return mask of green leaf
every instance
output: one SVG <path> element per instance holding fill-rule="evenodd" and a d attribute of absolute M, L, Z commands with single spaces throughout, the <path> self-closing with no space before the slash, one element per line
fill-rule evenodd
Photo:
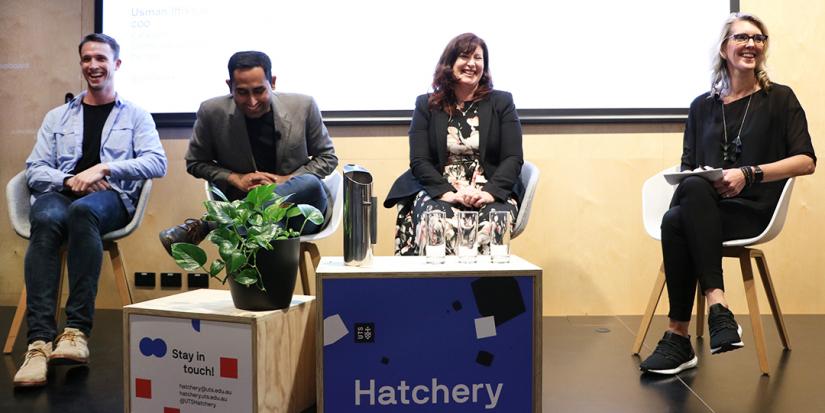
<path fill-rule="evenodd" d="M 231 203 L 220 201 L 205 201 L 204 205 L 207 212 L 207 220 L 217 222 L 221 224 L 231 224 L 234 211 L 234 209 Z"/>
<path fill-rule="evenodd" d="M 216 277 L 225 267 L 225 263 L 220 259 L 216 259 L 218 260 L 213 261 L 210 267 L 210 268 L 209 272 L 210 276 Z"/>
<path fill-rule="evenodd" d="M 324 217 L 322 213 L 318 209 L 313 206 L 306 204 L 300 204 L 297 206 L 306 219 L 313 223 L 317 225 L 321 225 L 324 221 Z"/>
<path fill-rule="evenodd" d="M 264 210 L 264 214 L 267 221 L 275 223 L 281 222 L 284 218 L 286 216 L 287 210 L 286 208 L 283 208 L 279 205 L 273 204 Z"/>
<path fill-rule="evenodd" d="M 284 196 L 278 196 L 278 203 L 281 204 L 286 204 L 284 203 L 290 204 L 287 202 L 294 194 L 291 193 Z"/>
<path fill-rule="evenodd" d="M 248 219 L 247 218 L 247 223 L 251 226 L 255 227 L 256 226 L 261 226 L 264 222 L 263 216 L 257 213 Z"/>
<path fill-rule="evenodd" d="M 235 221 L 238 225 L 245 226 L 247 226 L 247 223 L 253 213 L 252 211 L 244 209 L 240 210 L 239 210 Z"/>
<path fill-rule="evenodd" d="M 207 258 L 206 253 L 199 247 L 195 245 L 187 243 L 174 243 L 172 246 L 172 254 L 177 264 L 186 271 L 196 271 L 205 265 Z"/>
<path fill-rule="evenodd" d="M 234 275 L 234 280 L 241 285 L 250 286 L 254 284 L 258 281 L 258 275 L 257 271 L 253 268 L 247 268 L 242 271 Z"/>
<path fill-rule="evenodd" d="M 239 249 L 232 245 L 228 244 L 222 244 L 218 246 L 219 248 L 219 253 L 220 257 L 223 261 L 227 263 L 231 261 L 232 254 L 238 251 Z"/>
<path fill-rule="evenodd" d="M 281 227 L 273 223 L 269 223 L 261 226 L 257 228 L 259 232 L 259 237 L 264 240 L 268 243 L 278 232 L 282 231 Z"/>
<path fill-rule="evenodd" d="M 220 249 L 235 248 L 240 242 L 240 238 L 237 233 L 227 228 L 218 228 L 209 233 L 208 239 L 213 243 Z"/>
<path fill-rule="evenodd" d="M 275 188 L 275 184 L 270 184 L 268 185 L 262 185 L 252 189 L 247 195 L 246 200 L 248 202 L 252 205 L 252 208 L 256 209 L 261 208 L 264 203 L 275 198 L 273 192 Z"/>
<path fill-rule="evenodd" d="M 302 215 L 302 210 L 296 207 L 290 207 L 287 211 L 287 217 L 290 218 L 300 215 Z"/>
<path fill-rule="evenodd" d="M 227 265 L 227 271 L 230 273 L 234 273 L 240 269 L 243 265 L 247 263 L 246 257 L 241 252 L 237 251 L 233 251 L 226 261 Z"/>

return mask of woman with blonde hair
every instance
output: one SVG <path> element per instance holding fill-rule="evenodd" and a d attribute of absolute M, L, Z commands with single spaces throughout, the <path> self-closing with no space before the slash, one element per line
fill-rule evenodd
<path fill-rule="evenodd" d="M 698 365 L 688 331 L 697 283 L 708 304 L 711 355 L 742 348 L 741 330 L 725 300 L 722 272 L 722 243 L 727 240 L 753 237 L 761 233 L 769 222 L 787 178 L 814 173 L 816 161 L 804 111 L 791 88 L 770 81 L 765 68 L 769 37 L 765 24 L 753 14 L 734 13 L 725 21 L 714 58 L 710 91 L 696 98 L 691 104 L 684 134 L 681 170 L 690 170 L 705 166 L 723 169 L 723 177 L 714 182 L 698 177 L 688 177 L 679 184 L 662 222 L 662 248 L 670 305 L 668 329 L 654 351 L 640 366 L 642 371 L 663 374 L 675 374 Z"/>

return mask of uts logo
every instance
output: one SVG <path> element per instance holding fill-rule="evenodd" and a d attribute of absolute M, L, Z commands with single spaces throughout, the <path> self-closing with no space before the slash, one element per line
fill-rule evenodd
<path fill-rule="evenodd" d="M 152 339 L 148 337 L 145 337 L 140 340 L 139 347 L 142 354 L 147 357 L 154 356 L 160 358 L 164 357 L 167 351 L 167 346 L 164 340 L 160 339 Z"/>

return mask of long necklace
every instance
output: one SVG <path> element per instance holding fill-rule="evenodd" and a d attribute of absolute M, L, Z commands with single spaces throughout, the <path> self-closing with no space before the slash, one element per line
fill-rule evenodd
<path fill-rule="evenodd" d="M 722 102 L 723 131 L 724 135 L 724 141 L 721 146 L 722 150 L 722 157 L 724 161 L 735 162 L 742 151 L 741 133 L 746 119 L 753 94 L 752 93 L 749 97 L 745 112 L 736 137 L 733 141 L 729 143 L 727 133 L 724 102 Z"/>
<path fill-rule="evenodd" d="M 461 115 L 464 116 L 466 119 L 466 116 L 476 103 L 476 101 L 473 101 L 463 110 L 459 108 L 456 109 L 463 114 Z"/>

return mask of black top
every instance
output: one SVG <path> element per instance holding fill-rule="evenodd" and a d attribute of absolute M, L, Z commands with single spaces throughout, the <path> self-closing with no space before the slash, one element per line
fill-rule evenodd
<path fill-rule="evenodd" d="M 82 155 L 71 174 L 75 175 L 87 169 L 100 163 L 100 150 L 102 134 L 105 123 L 115 103 L 114 101 L 107 104 L 94 106 L 83 103 L 83 132 Z"/>
<path fill-rule="evenodd" d="M 245 117 L 248 136 L 257 170 L 272 173 L 276 173 L 276 142 L 280 137 L 280 133 L 275 129 L 273 117 L 269 113 L 256 119 Z"/>
<path fill-rule="evenodd" d="M 513 196 L 520 202 L 524 190 L 519 179 L 523 159 L 522 144 L 522 130 L 511 94 L 503 91 L 493 90 L 489 96 L 478 102 L 479 134 L 479 160 L 487 180 L 482 189 L 489 193 L 498 201 L 502 202 Z M 384 206 L 389 208 L 401 201 L 413 196 L 423 189 L 433 198 L 437 198 L 446 192 L 455 190 L 443 175 L 445 165 L 447 161 L 447 130 L 450 117 L 440 109 L 430 109 L 428 103 L 429 95 L 425 94 L 418 97 L 409 132 L 410 156 L 410 169 L 395 180 L 384 202 Z"/>
<path fill-rule="evenodd" d="M 745 110 L 748 104 L 748 96 L 725 105 L 724 110 L 728 141 L 732 142 L 737 136 L 741 125 L 741 152 L 733 162 L 723 160 L 722 146 L 724 142 L 722 101 L 718 96 L 710 97 L 708 92 L 696 98 L 691 105 L 684 135 L 681 169 L 686 170 L 702 166 L 725 168 L 756 165 L 774 162 L 795 155 L 804 154 L 816 161 L 804 111 L 792 90 L 786 86 L 774 83 L 769 90 L 759 90 L 750 97 L 750 106 L 745 117 Z M 784 187 L 785 180 L 756 184 L 746 188 L 734 199 L 768 213 L 772 213 Z"/>

